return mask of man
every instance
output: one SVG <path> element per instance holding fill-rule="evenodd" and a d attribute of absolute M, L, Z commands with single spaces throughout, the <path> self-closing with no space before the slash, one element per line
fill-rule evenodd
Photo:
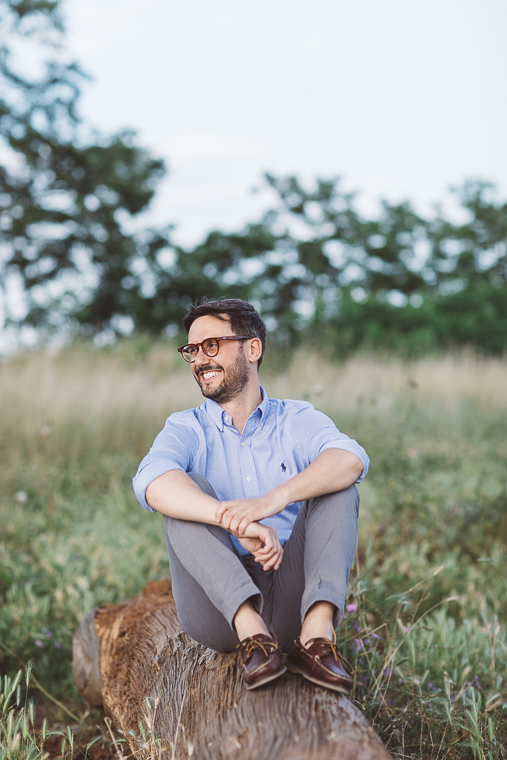
<path fill-rule="evenodd" d="M 186 632 L 197 641 L 220 652 L 240 648 L 245 685 L 250 690 L 279 677 L 288 668 L 325 687 L 347 694 L 353 683 L 336 646 L 335 629 L 343 615 L 347 583 L 357 544 L 358 494 L 354 485 L 366 472 L 369 460 L 361 446 L 337 430 L 333 422 L 307 402 L 269 399 L 257 380 L 267 338 L 265 325 L 252 305 L 234 298 L 191 306 L 184 322 L 189 342 L 177 350 L 188 363 L 206 401 L 200 407 L 172 414 L 140 466 L 133 483 L 138 500 L 145 508 L 163 513 L 174 595 L 179 621 Z M 280 650 L 288 651 L 286 666 Z"/>

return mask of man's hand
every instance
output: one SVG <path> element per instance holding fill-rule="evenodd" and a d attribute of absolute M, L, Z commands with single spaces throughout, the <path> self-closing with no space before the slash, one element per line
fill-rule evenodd
<path fill-rule="evenodd" d="M 254 522 L 249 525 L 244 536 L 238 538 L 239 541 L 246 550 L 253 554 L 255 561 L 260 563 L 265 571 L 272 569 L 277 570 L 281 564 L 283 553 L 283 549 L 278 539 L 276 531 L 274 528 Z"/>
<path fill-rule="evenodd" d="M 241 499 L 224 501 L 220 502 L 215 513 L 215 520 L 220 523 L 229 531 L 238 537 L 242 537 L 250 524 L 279 513 L 288 505 L 278 491 L 272 491 L 262 497 Z"/>

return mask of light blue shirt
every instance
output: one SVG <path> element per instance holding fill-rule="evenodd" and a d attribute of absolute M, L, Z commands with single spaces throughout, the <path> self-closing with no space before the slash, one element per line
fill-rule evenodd
<path fill-rule="evenodd" d="M 323 451 L 330 448 L 342 449 L 357 455 L 364 465 L 358 483 L 366 473 L 370 462 L 367 454 L 357 442 L 339 431 L 331 419 L 304 401 L 269 399 L 262 388 L 263 401 L 249 416 L 241 436 L 232 423 L 230 415 L 217 403 L 208 399 L 199 407 L 174 413 L 168 418 L 162 431 L 158 434 L 150 451 L 142 461 L 133 482 L 137 498 L 143 507 L 154 512 L 146 501 L 145 492 L 150 483 L 165 472 L 177 469 L 202 474 L 213 487 L 219 500 L 227 500 L 258 497 L 264 495 L 305 469 Z M 301 504 L 297 501 L 287 506 L 281 513 L 262 520 L 262 523 L 275 528 L 282 546 L 287 542 Z M 242 554 L 247 553 L 232 536 L 235 545 Z"/>

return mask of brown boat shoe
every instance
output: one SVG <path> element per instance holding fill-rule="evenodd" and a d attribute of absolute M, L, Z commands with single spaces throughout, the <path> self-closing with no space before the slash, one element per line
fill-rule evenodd
<path fill-rule="evenodd" d="M 277 639 L 274 635 L 257 634 L 241 641 L 237 648 L 241 653 L 243 679 L 247 690 L 259 687 L 277 678 L 287 671 L 283 662 L 282 655 Z"/>
<path fill-rule="evenodd" d="M 301 675 L 310 681 L 324 687 L 347 695 L 353 687 L 353 681 L 351 677 L 353 670 L 349 663 L 340 653 L 335 643 L 325 638 L 311 638 L 304 647 L 298 637 L 295 641 L 288 654 L 286 664 L 290 671 Z M 344 669 L 346 664 L 350 670 L 350 674 Z"/>

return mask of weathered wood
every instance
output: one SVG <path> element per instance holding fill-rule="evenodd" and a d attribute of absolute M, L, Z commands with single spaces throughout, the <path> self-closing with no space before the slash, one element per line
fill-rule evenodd
<path fill-rule="evenodd" d="M 95 635 L 87 615 L 74 638 L 74 678 L 81 693 L 92 704 L 97 704 L 100 690 L 104 707 L 116 726 L 122 729 L 134 752 L 140 752 L 139 721 L 158 735 L 167 760 L 181 760 L 192 757 L 196 760 L 311 760 L 388 760 L 389 756 L 365 718 L 349 699 L 314 685 L 289 672 L 273 683 L 254 691 L 245 691 L 235 654 L 220 654 L 193 641 L 181 628 L 177 619 L 169 580 L 149 583 L 140 597 L 118 605 L 107 605 L 95 611 Z M 141 755 L 146 757 L 160 754 L 148 733 L 147 741 L 141 744 Z"/>

